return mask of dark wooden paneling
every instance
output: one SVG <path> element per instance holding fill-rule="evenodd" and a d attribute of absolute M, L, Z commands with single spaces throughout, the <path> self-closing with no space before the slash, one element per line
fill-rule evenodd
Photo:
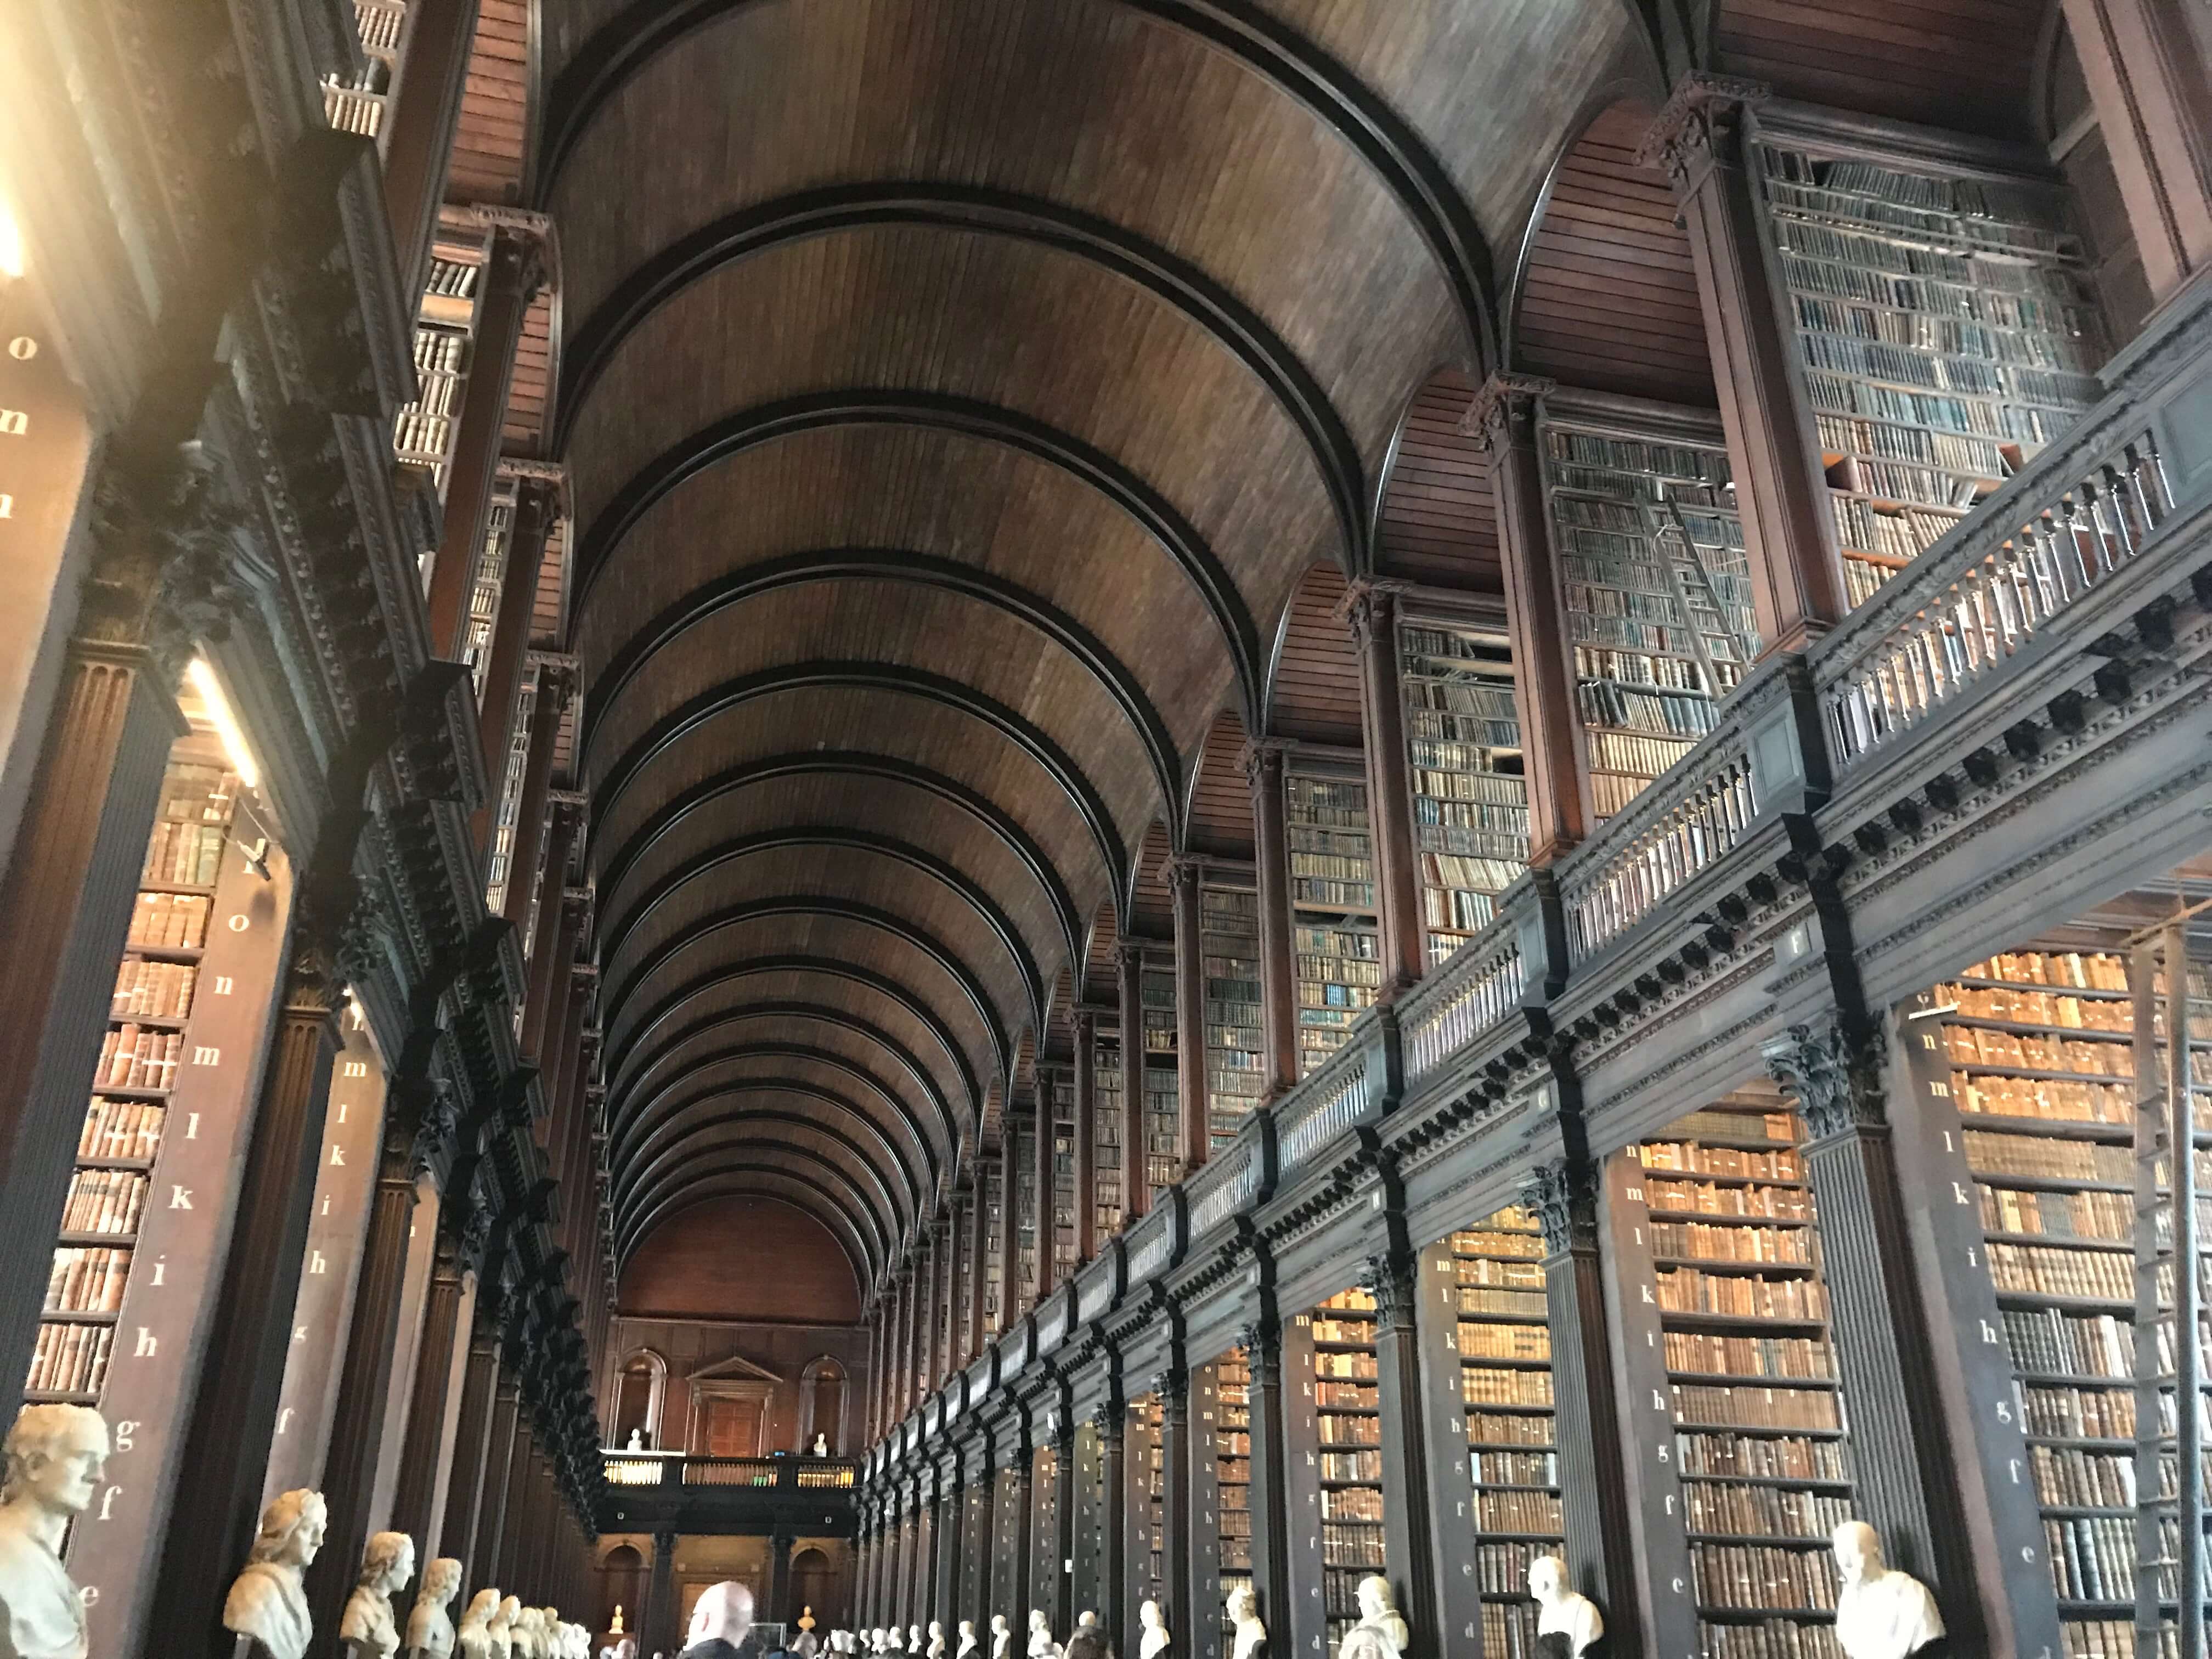
<path fill-rule="evenodd" d="M 1192 850 L 1246 859 L 1252 857 L 1253 833 L 1250 799 L 1243 757 L 1248 737 L 1240 720 L 1231 712 L 1218 714 L 1208 732 L 1191 797 L 1188 839 Z M 1171 899 L 1168 899 L 1170 932 L 1172 928 Z"/>
<path fill-rule="evenodd" d="M 543 453 L 554 363 L 552 340 L 554 293 L 550 286 L 541 290 L 526 312 L 518 345 L 502 436 L 503 452 L 511 454 L 537 456 Z"/>
<path fill-rule="evenodd" d="M 1283 629 L 1271 696 L 1270 733 L 1357 746 L 1362 739 L 1358 662 L 1350 626 L 1340 608 L 1346 594 L 1345 579 L 1333 566 L 1316 565 L 1308 569 L 1292 596 Z"/>
<path fill-rule="evenodd" d="M 701 1318 L 850 1323 L 860 1318 L 860 1297 L 852 1267 L 825 1225 L 787 1205 L 763 1200 L 724 1197 L 683 1209 L 642 1241 L 623 1273 L 618 1297 L 626 1320 L 648 1316 Z"/>
<path fill-rule="evenodd" d="M 1765 79 L 1787 94 L 1869 113 L 1994 136 L 2032 137 L 2035 118 L 2029 90 L 2048 8 L 2043 0 L 1723 0 L 1715 21 L 1714 52 L 1722 70 Z"/>
<path fill-rule="evenodd" d="M 1701 308 L 1687 237 L 1678 226 L 1672 188 L 1662 171 L 1635 165 L 1634 155 L 1652 116 L 1648 107 L 1619 104 L 1598 117 L 1565 157 L 1551 186 L 1543 216 L 1530 246 L 1515 319 L 1512 359 L 1516 368 L 1567 384 L 1702 406 L 1716 400 Z"/>
<path fill-rule="evenodd" d="M 1455 370 L 1438 374 L 1418 392 L 1406 412 L 1382 494 L 1377 530 L 1377 568 L 1384 574 L 1440 586 L 1491 592 L 1502 592 L 1502 576 L 1487 457 L 1459 427 L 1476 390 L 1473 379 Z"/>
<path fill-rule="evenodd" d="M 1116 952 L 1119 942 L 1113 905 L 1103 902 L 1094 916 L 1085 949 L 1082 1000 L 1095 1006 L 1115 1006 L 1119 990 Z"/>
<path fill-rule="evenodd" d="M 1138 876 L 1134 887 L 1131 930 L 1133 936 L 1146 939 L 1165 939 L 1172 938 L 1172 896 L 1167 884 L 1166 863 L 1172 851 L 1164 823 L 1157 820 L 1148 829 L 1140 848 Z"/>

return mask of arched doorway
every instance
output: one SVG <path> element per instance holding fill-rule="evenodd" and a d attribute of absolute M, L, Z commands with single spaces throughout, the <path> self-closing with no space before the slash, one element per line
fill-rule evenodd
<path fill-rule="evenodd" d="M 808 1547 L 796 1552 L 792 1559 L 790 1580 L 792 1606 L 787 1619 L 794 1626 L 802 1609 L 811 1607 L 817 1632 L 839 1626 L 847 1621 L 842 1588 L 837 1571 L 827 1553 L 818 1547 Z"/>
<path fill-rule="evenodd" d="M 649 1578 L 647 1565 L 638 1549 L 625 1543 L 609 1550 L 600 1563 L 600 1595 L 594 1632 L 611 1631 L 617 1608 L 622 1612 L 625 1633 L 635 1634 L 641 1631 Z"/>
<path fill-rule="evenodd" d="M 843 1418 L 846 1373 L 840 1361 L 824 1355 L 811 1362 L 801 1372 L 799 1430 L 797 1449 L 802 1455 L 812 1452 L 817 1435 L 823 1438 L 826 1455 L 844 1455 Z"/>
<path fill-rule="evenodd" d="M 634 1431 L 647 1449 L 659 1445 L 660 1425 L 667 1370 L 665 1360 L 651 1350 L 638 1350 L 625 1359 L 617 1378 L 611 1443 L 618 1449 L 628 1445 Z"/>

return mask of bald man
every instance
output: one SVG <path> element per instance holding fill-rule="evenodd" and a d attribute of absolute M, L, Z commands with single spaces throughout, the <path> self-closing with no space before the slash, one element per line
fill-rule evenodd
<path fill-rule="evenodd" d="M 740 1659 L 740 1651 L 753 1626 L 754 1599 L 748 1587 L 733 1581 L 724 1581 L 708 1587 L 699 1597 L 688 1630 L 688 1644 L 679 1659 Z"/>

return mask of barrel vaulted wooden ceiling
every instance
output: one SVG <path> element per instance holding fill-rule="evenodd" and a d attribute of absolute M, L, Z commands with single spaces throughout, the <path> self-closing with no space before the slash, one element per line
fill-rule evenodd
<path fill-rule="evenodd" d="M 617 1251 L 684 1206 L 724 1194 L 783 1200 L 829 1224 L 866 1287 L 893 1263 L 1067 1032 L 1069 1000 L 1111 982 L 1098 952 L 1165 930 L 1164 854 L 1249 846 L 1237 747 L 1261 732 L 1357 741 L 1358 706 L 1337 601 L 1348 578 L 1382 571 L 1494 592 L 1498 577 L 1487 478 L 1456 424 L 1481 377 L 1503 362 L 1645 394 L 1711 401 L 1701 320 L 1662 180 L 1633 167 L 1633 140 L 1679 69 L 1747 53 L 1769 76 L 1838 98 L 1855 64 L 1816 46 L 1823 30 L 1887 27 L 1862 102 L 1927 118 L 1999 15 L 2040 16 L 2025 0 L 1827 0 L 1820 6 L 1620 0 L 487 0 L 470 83 L 470 161 L 484 191 L 543 207 L 560 231 L 558 385 L 541 447 L 569 464 L 575 509 L 566 616 L 586 678 L 575 768 L 589 794 Z"/>

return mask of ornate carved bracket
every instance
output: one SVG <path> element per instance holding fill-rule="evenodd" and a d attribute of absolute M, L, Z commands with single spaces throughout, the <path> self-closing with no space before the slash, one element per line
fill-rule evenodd
<path fill-rule="evenodd" d="M 1479 448 L 1493 451 L 1506 439 L 1517 443 L 1534 441 L 1534 400 L 1557 391 L 1557 382 L 1548 378 L 1515 374 L 1493 374 L 1478 392 L 1459 423 L 1459 433 L 1475 439 Z"/>
<path fill-rule="evenodd" d="M 1636 158 L 1639 165 L 1662 167 L 1678 183 L 1692 176 L 1693 170 L 1717 159 L 1733 157 L 1741 137 L 1742 118 L 1747 109 L 1771 96 L 1771 88 L 1759 81 L 1693 71 L 1682 76 L 1640 145 Z"/>
<path fill-rule="evenodd" d="M 1598 1185 L 1596 1168 L 1585 1160 L 1560 1158 L 1537 1165 L 1521 1188 L 1521 1203 L 1537 1218 L 1548 1255 L 1561 1255 L 1575 1248 L 1595 1245 Z"/>
<path fill-rule="evenodd" d="M 1794 1095 L 1814 1140 L 1856 1128 L 1881 1126 L 1886 1120 L 1879 1040 L 1870 1033 L 1853 1033 L 1839 1019 L 1819 1026 L 1792 1024 L 1784 1036 L 1764 1045 L 1761 1053 L 1771 1075 Z"/>

